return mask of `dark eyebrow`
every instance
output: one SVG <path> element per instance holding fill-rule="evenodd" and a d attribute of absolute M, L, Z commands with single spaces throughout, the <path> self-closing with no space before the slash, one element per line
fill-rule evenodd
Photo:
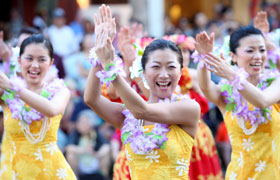
<path fill-rule="evenodd" d="M 159 64 L 162 62 L 158 61 L 154 61 L 156 60 L 152 61 L 153 62 Z M 170 61 L 166 64 L 171 64 L 175 62 L 172 61 Z"/>
<path fill-rule="evenodd" d="M 266 46 L 263 45 L 261 45 L 256 48 L 258 48 L 262 47 L 262 48 Z M 255 48 L 255 46 L 249 46 L 249 48 Z"/>

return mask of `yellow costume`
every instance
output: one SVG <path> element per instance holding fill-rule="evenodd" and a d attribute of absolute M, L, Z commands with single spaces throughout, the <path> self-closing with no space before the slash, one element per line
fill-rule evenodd
<path fill-rule="evenodd" d="M 232 146 L 232 150 L 231 161 L 227 169 L 226 176 L 226 180 L 280 180 L 280 124 L 279 105 L 272 105 L 272 111 L 271 118 L 268 123 L 259 125 L 254 133 L 247 135 L 245 134 L 243 129 L 241 128 L 243 122 L 248 130 L 251 128 L 250 121 L 244 123 L 244 121 L 237 121 L 236 117 L 232 117 L 232 112 L 226 112 L 225 117 L 225 121 L 228 132 Z M 249 109 L 252 110 L 253 106 L 249 104 Z"/>
<path fill-rule="evenodd" d="M 149 154 L 141 155 L 135 154 L 131 148 L 129 143 L 125 145 L 126 152 L 126 156 L 128 161 L 130 171 L 131 179 L 136 180 L 146 180 L 150 179 L 155 180 L 164 180 L 189 179 L 189 175 L 188 173 L 190 161 L 190 157 L 193 144 L 194 141 L 192 137 L 182 129 L 176 125 L 169 126 L 170 131 L 167 134 L 167 138 L 168 138 L 165 149 L 156 149 L 152 150 Z M 154 125 L 143 126 L 145 132 L 149 132 L 153 129 Z"/>
<path fill-rule="evenodd" d="M 4 153 L 1 158 L 1 162 L 0 179 L 3 180 L 69 180 L 75 180 L 76 178 L 57 145 L 57 133 L 62 115 L 60 115 L 50 118 L 44 118 L 39 121 L 34 121 L 29 125 L 17 119 L 13 119 L 10 109 L 6 106 L 4 109 L 4 116 L 5 140 Z"/>

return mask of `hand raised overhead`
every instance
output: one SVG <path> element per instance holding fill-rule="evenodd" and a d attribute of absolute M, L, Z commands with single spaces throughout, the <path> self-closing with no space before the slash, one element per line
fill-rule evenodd
<path fill-rule="evenodd" d="M 112 63 L 115 55 L 115 51 L 112 42 L 114 38 L 116 33 L 116 29 L 115 20 L 112 18 L 110 9 L 107 5 L 106 7 L 104 4 L 99 8 L 99 19 L 96 13 L 94 17 L 95 21 L 95 32 L 96 36 L 95 51 L 104 68 L 107 64 Z"/>
<path fill-rule="evenodd" d="M 267 13 L 264 11 L 260 11 L 260 13 L 259 11 L 254 19 L 254 27 L 259 29 L 264 33 L 268 33 L 269 31 L 269 23 L 267 19 Z"/>
<path fill-rule="evenodd" d="M 196 35 L 196 39 L 195 48 L 199 53 L 204 54 L 211 52 L 212 52 L 214 44 L 214 37 L 215 39 L 214 33 L 211 33 L 210 38 L 205 31 L 202 32 Z"/>

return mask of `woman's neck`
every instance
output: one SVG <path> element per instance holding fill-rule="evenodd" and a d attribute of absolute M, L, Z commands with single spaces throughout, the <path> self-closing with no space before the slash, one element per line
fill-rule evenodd
<path fill-rule="evenodd" d="M 254 75 L 256 76 L 250 76 L 247 78 L 247 82 L 248 81 L 252 84 L 256 86 L 258 85 L 260 78 L 259 80 L 259 75 Z"/>
<path fill-rule="evenodd" d="M 160 99 L 165 99 L 165 98 L 161 98 L 152 94 L 151 92 L 150 95 L 150 96 L 148 100 L 148 103 L 158 103 Z M 167 98 L 169 97 L 165 97 Z"/>
<path fill-rule="evenodd" d="M 42 82 L 39 84 L 34 85 L 36 84 L 28 84 L 27 82 L 27 86 L 29 90 L 33 92 L 38 93 L 40 94 L 42 90 L 43 86 L 44 83 Z"/>

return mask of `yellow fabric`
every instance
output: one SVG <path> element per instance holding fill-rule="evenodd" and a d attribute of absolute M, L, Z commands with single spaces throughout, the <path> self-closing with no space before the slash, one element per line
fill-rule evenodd
<path fill-rule="evenodd" d="M 272 110 L 272 117 L 270 121 L 266 124 L 259 125 L 257 129 L 253 134 L 249 135 L 245 135 L 243 131 L 239 126 L 235 117 L 230 117 L 232 116 L 231 112 L 226 112 L 225 117 L 225 121 L 228 132 L 232 146 L 232 150 L 231 161 L 227 169 L 226 176 L 226 180 L 280 180 L 280 120 L 279 109 L 278 105 L 273 105 Z M 245 125 L 249 128 L 251 127 L 249 120 Z M 254 107 L 250 104 L 249 107 L 251 109 Z"/>
<path fill-rule="evenodd" d="M 13 119 L 10 110 L 7 106 L 4 110 L 4 117 L 5 139 L 4 144 L 2 144 L 3 153 L 1 159 L 1 164 L 0 179 L 7 180 L 71 180 L 75 180 L 76 178 L 70 167 L 66 161 L 63 155 L 59 149 L 57 145 L 57 132 L 59 127 L 60 121 L 62 116 L 60 115 L 48 119 L 50 123 L 50 128 L 47 132 L 45 138 L 40 142 L 36 144 L 31 144 L 26 138 L 17 119 Z M 41 128 L 42 121 L 34 121 L 30 126 L 30 131 L 33 133 L 38 133 Z"/>
<path fill-rule="evenodd" d="M 167 134 L 168 140 L 165 149 L 155 149 L 146 155 L 140 155 L 134 154 L 133 150 L 130 147 L 129 143 L 125 145 L 126 152 L 126 156 L 128 161 L 130 171 L 131 179 L 136 180 L 146 180 L 150 179 L 155 180 L 177 180 L 181 179 L 188 180 L 189 178 L 188 172 L 189 168 L 190 158 L 192 148 L 194 141 L 192 137 L 182 129 L 176 125 L 171 125 L 173 126 L 169 126 L 170 131 Z M 148 126 L 144 126 L 144 128 L 147 132 L 151 131 L 154 125 L 150 125 Z"/>

